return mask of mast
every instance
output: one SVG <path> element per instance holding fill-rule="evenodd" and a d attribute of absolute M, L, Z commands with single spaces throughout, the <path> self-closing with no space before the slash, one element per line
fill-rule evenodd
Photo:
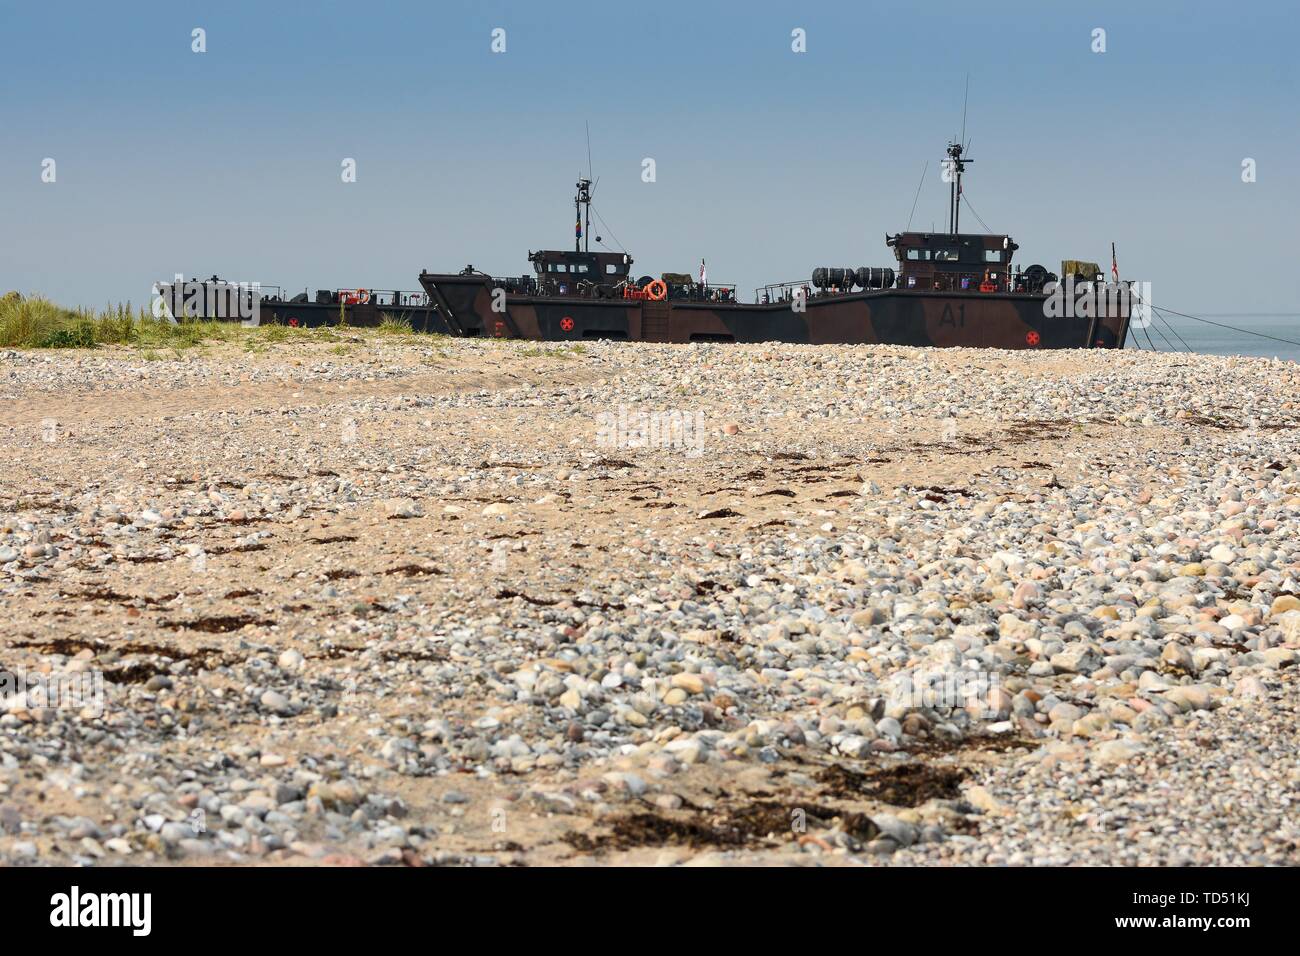
<path fill-rule="evenodd" d="M 950 233 L 956 235 L 959 231 L 959 209 L 961 198 L 961 178 L 965 168 L 965 164 L 974 161 L 961 157 L 964 147 L 959 143 L 950 142 L 947 147 L 947 162 L 950 178 Z"/>
<path fill-rule="evenodd" d="M 588 178 L 580 178 L 576 184 L 577 191 L 575 198 L 575 252 L 589 251 L 591 189 L 592 181 Z M 584 225 L 583 207 L 585 203 L 586 208 L 585 213 L 585 230 Z"/>

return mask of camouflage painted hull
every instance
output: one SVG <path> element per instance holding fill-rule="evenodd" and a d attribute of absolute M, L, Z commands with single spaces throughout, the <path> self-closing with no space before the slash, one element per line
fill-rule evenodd
<path fill-rule="evenodd" d="M 1130 315 L 1047 317 L 1044 294 L 871 290 L 842 295 L 812 297 L 801 312 L 787 303 L 764 304 L 608 299 L 556 296 L 504 296 L 504 311 L 493 311 L 493 283 L 485 277 L 421 273 L 420 283 L 442 314 L 450 334 L 560 341 L 607 338 L 657 342 L 726 341 L 1004 348 L 1123 348 Z"/>

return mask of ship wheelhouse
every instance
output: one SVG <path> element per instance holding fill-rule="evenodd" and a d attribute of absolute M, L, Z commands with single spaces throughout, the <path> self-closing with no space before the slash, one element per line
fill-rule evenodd
<path fill-rule="evenodd" d="M 595 289 L 612 294 L 613 288 L 627 280 L 633 259 L 624 253 L 550 250 L 542 250 L 530 253 L 528 257 L 534 268 L 539 289 L 552 294 L 576 294 Z"/>
<path fill-rule="evenodd" d="M 886 237 L 886 244 L 893 248 L 898 264 L 898 287 L 903 289 L 984 292 L 1003 292 L 1012 290 L 1012 259 L 1019 246 L 1008 236 L 1002 235 L 906 232 Z"/>

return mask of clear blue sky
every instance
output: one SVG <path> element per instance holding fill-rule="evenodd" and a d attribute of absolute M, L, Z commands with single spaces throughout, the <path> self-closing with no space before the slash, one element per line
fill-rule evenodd
<path fill-rule="evenodd" d="M 72 306 L 147 299 L 151 281 L 180 272 L 302 287 L 416 288 L 420 269 L 455 270 L 470 262 L 497 275 L 527 272 L 526 250 L 570 244 L 573 181 L 586 166 L 584 121 L 590 121 L 599 212 L 645 273 L 692 270 L 707 256 L 710 279 L 753 286 L 807 276 L 815 265 L 891 265 L 882 236 L 905 227 L 924 161 L 931 161 L 913 227 L 943 226 L 947 200 L 937 161 L 960 125 L 964 78 L 970 73 L 968 200 L 993 230 L 1015 236 L 1021 263 L 1107 258 L 1115 240 L 1124 276 L 1152 280 L 1155 304 L 1191 311 L 1295 311 L 1300 135 L 1297 128 L 1299 11 L 1295 2 L 866 2 L 628 3 L 530 2 L 45 2 L 0 0 L 0 287 L 43 293 Z M 1257 160 L 1258 182 L 1241 183 L 1242 158 Z M 343 158 L 356 158 L 358 182 L 340 182 Z M 507 53 L 489 51 L 494 27 L 507 30 Z M 807 30 L 807 54 L 790 51 L 793 28 Z M 1107 30 L 1107 53 L 1090 52 L 1093 28 Z M 57 183 L 40 182 L 43 158 L 57 160 Z M 207 30 L 207 53 L 191 52 L 192 28 Z M 641 182 L 642 158 L 656 159 L 657 183 Z"/>

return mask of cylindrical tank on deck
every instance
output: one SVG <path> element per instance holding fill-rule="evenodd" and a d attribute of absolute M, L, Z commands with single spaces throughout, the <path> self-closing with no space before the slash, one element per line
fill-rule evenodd
<path fill-rule="evenodd" d="M 855 286 L 865 289 L 879 289 L 892 287 L 895 281 L 895 271 L 891 268 L 861 267 L 856 269 L 850 268 L 818 267 L 812 271 L 812 284 L 819 289 L 832 289 L 849 290 Z"/>
<path fill-rule="evenodd" d="M 851 288 L 855 280 L 855 270 L 851 268 L 819 267 L 812 270 L 812 284 L 820 289 L 838 288 L 842 289 Z"/>
<path fill-rule="evenodd" d="M 856 270 L 855 279 L 858 286 L 864 289 L 882 289 L 891 288 L 895 281 L 895 273 L 892 268 L 884 267 L 861 267 Z"/>

